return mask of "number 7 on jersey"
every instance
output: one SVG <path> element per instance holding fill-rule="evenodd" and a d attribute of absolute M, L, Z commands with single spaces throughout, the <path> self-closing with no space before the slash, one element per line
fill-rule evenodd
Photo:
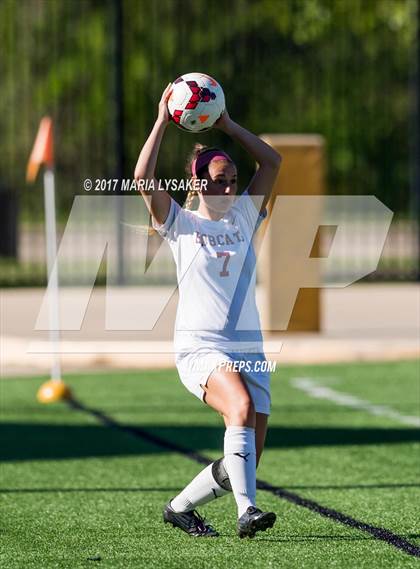
<path fill-rule="evenodd" d="M 230 252 L 225 251 L 223 252 L 217 251 L 217 256 L 218 258 L 225 257 L 223 264 L 222 270 L 219 274 L 220 276 L 225 277 L 229 276 L 229 271 L 227 270 L 227 266 L 230 259 Z"/>

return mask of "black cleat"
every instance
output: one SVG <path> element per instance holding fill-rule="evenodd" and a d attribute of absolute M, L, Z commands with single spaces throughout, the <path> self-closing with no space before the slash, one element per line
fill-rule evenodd
<path fill-rule="evenodd" d="M 165 523 L 171 523 L 173 527 L 178 527 L 193 537 L 216 537 L 220 534 L 210 526 L 205 524 L 205 519 L 200 516 L 197 511 L 193 510 L 194 511 L 176 513 L 171 507 L 169 502 L 165 507 L 163 511 L 163 519 Z"/>
<path fill-rule="evenodd" d="M 239 519 L 237 525 L 238 536 L 241 538 L 248 537 L 253 538 L 257 531 L 264 531 L 269 528 L 273 527 L 276 520 L 276 514 L 272 512 L 263 512 L 255 507 L 249 506 L 246 511 Z"/>

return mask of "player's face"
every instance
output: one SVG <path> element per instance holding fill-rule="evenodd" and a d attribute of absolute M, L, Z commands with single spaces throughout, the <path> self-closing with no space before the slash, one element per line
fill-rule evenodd
<path fill-rule="evenodd" d="M 222 160 L 209 162 L 208 169 L 208 173 L 204 174 L 203 178 L 207 180 L 207 189 L 200 192 L 200 199 L 204 201 L 207 207 L 214 211 L 221 212 L 225 212 L 232 206 L 237 190 L 237 170 L 235 165 L 230 162 Z"/>

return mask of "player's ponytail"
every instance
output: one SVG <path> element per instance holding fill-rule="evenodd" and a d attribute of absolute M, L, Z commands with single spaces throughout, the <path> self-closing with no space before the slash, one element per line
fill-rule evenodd
<path fill-rule="evenodd" d="M 200 144 L 201 143 L 196 143 L 188 157 L 185 169 L 186 174 L 189 179 L 192 175 L 192 165 L 199 155 L 208 149 L 210 147 Z"/>
<path fill-rule="evenodd" d="M 196 142 L 192 151 L 188 157 L 185 170 L 187 177 L 191 178 L 193 174 L 192 169 L 193 162 L 195 161 L 200 154 L 208 150 L 209 147 Z M 195 196 L 199 195 L 198 194 L 197 190 L 189 190 L 187 196 L 185 203 L 185 209 L 190 210 Z M 197 172 L 198 178 L 202 172 Z"/>
<path fill-rule="evenodd" d="M 198 194 L 199 193 L 195 190 L 189 190 L 185 202 L 184 208 L 187 210 L 191 210 L 193 201 L 194 199 Z"/>

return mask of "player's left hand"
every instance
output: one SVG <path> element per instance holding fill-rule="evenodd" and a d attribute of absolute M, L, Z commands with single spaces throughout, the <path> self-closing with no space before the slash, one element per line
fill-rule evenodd
<path fill-rule="evenodd" d="M 164 123 L 168 123 L 170 119 L 170 116 L 167 104 L 170 96 L 171 96 L 173 88 L 172 83 L 169 83 L 163 92 L 158 108 L 158 119 Z"/>

